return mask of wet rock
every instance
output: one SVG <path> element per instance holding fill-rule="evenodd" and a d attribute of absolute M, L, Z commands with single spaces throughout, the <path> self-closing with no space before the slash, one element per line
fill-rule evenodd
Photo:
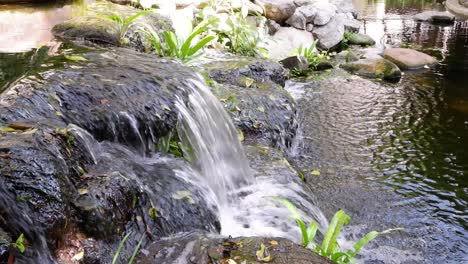
<path fill-rule="evenodd" d="M 309 65 L 306 59 L 302 56 L 291 56 L 293 57 L 289 57 L 279 62 L 283 65 L 284 68 L 291 70 L 296 69 L 300 70 L 304 70 L 308 69 Z"/>
<path fill-rule="evenodd" d="M 344 13 L 355 13 L 356 11 L 354 7 L 353 2 L 348 0 L 329 0 L 329 2 L 337 7 L 337 12 Z"/>
<path fill-rule="evenodd" d="M 125 19 L 141 11 L 141 10 L 127 6 L 118 5 L 107 2 L 92 3 L 88 6 L 86 15 L 76 17 L 55 26 L 52 31 L 55 36 L 62 39 L 70 40 L 87 41 L 98 44 L 108 46 L 126 46 L 143 52 L 147 52 L 151 50 L 152 46 L 146 39 L 141 31 L 143 24 L 151 26 L 155 31 L 171 29 L 171 24 L 170 20 L 155 13 L 149 13 L 141 16 L 131 23 L 127 30 L 123 28 L 116 22 L 109 18 L 109 16 L 115 14 L 124 19 Z"/>
<path fill-rule="evenodd" d="M 434 11 L 426 11 L 415 15 L 414 18 L 415 21 L 433 22 L 436 23 L 451 23 L 455 20 L 455 16 L 452 14 L 448 12 Z"/>
<path fill-rule="evenodd" d="M 294 14 L 296 7 L 293 0 L 255 0 L 254 3 L 262 7 L 265 11 L 265 16 L 269 19 L 273 20 L 279 23 L 282 23 Z"/>
<path fill-rule="evenodd" d="M 253 263 L 262 262 L 257 259 L 256 254 L 262 244 L 268 248 L 266 254 L 272 258 L 268 263 L 277 264 L 295 263 L 296 264 L 323 264 L 332 262 L 315 254 L 309 249 L 300 246 L 286 239 L 278 238 L 242 237 L 230 239 L 211 237 L 205 234 L 199 233 L 189 233 L 187 234 L 181 234 L 173 238 L 156 242 L 150 245 L 139 254 L 141 264 L 157 263 L 166 264 L 180 262 L 208 264 L 214 259 L 219 261 L 231 259 L 239 263 Z"/>
<path fill-rule="evenodd" d="M 314 25 L 319 26 L 327 25 L 336 14 L 337 9 L 336 6 L 328 2 L 320 1 L 322 2 L 316 2 L 310 5 L 311 7 L 315 8 L 316 12 L 316 14 L 313 21 Z"/>
<path fill-rule="evenodd" d="M 348 41 L 348 44 L 352 45 L 369 46 L 375 45 L 375 41 L 369 36 L 364 34 L 358 33 L 346 32 L 345 35 Z"/>
<path fill-rule="evenodd" d="M 339 66 L 351 73 L 364 77 L 369 78 L 376 78 L 394 81 L 401 79 L 401 72 L 399 68 L 393 63 L 385 59 L 381 58 L 382 59 L 364 59 L 353 62 L 346 63 Z"/>
<path fill-rule="evenodd" d="M 360 58 L 359 53 L 358 55 L 355 51 L 348 49 L 350 50 L 345 50 L 337 54 L 333 57 L 333 61 L 337 64 L 339 64 L 347 62 L 351 62 L 359 60 Z"/>
<path fill-rule="evenodd" d="M 316 71 L 321 71 L 331 69 L 334 67 L 332 62 L 328 60 L 323 60 L 319 62 L 315 68 Z"/>
<path fill-rule="evenodd" d="M 267 145 L 278 147 L 286 147 L 290 145 L 295 135 L 297 126 L 295 101 L 290 97 L 289 93 L 279 86 L 266 83 L 254 83 L 248 87 L 242 87 L 224 84 L 214 91 L 216 96 L 223 102 L 226 109 L 232 117 L 235 125 L 242 131 L 244 139 L 244 143 L 261 143 Z"/>
<path fill-rule="evenodd" d="M 315 26 L 312 32 L 315 38 L 319 39 L 318 43 L 319 47 L 326 50 L 331 49 L 339 44 L 343 40 L 344 32 L 344 25 L 342 21 L 333 17 L 330 22 L 323 26 Z"/>
<path fill-rule="evenodd" d="M 383 54 L 384 58 L 388 59 L 397 65 L 402 69 L 406 70 L 407 69 L 414 69 L 421 68 L 425 66 L 429 66 L 437 63 L 436 59 L 424 53 L 415 50 L 403 48 L 391 48 L 385 50 Z"/>
<path fill-rule="evenodd" d="M 178 117 L 174 104 L 176 97 L 186 98 L 186 93 L 183 89 L 182 80 L 187 80 L 188 75 L 197 78 L 187 69 L 175 62 L 147 55 L 139 54 L 127 49 L 117 49 L 112 51 L 100 52 L 89 52 L 78 56 L 82 61 L 65 60 L 63 68 L 40 72 L 36 75 L 25 78 L 10 87 L 2 97 L 0 105 L 0 121 L 6 123 L 24 120 L 43 120 L 59 122 L 72 123 L 89 131 L 99 140 L 115 140 L 133 146 L 140 151 L 147 152 L 151 142 L 173 130 Z M 35 77 L 40 76 L 41 82 Z"/>
<path fill-rule="evenodd" d="M 300 47 L 309 47 L 313 43 L 314 39 L 313 35 L 309 32 L 301 30 L 291 27 L 281 27 L 273 36 L 271 40 L 268 40 L 266 48 L 269 50 L 270 58 L 279 60 L 284 59 L 294 54 L 295 51 Z"/>
<path fill-rule="evenodd" d="M 203 65 L 203 70 L 207 75 L 210 78 L 220 83 L 227 84 L 237 85 L 245 87 L 251 80 L 262 83 L 273 83 L 282 86 L 285 84 L 285 72 L 283 67 L 278 63 L 272 61 L 246 57 L 233 57 L 209 63 Z"/>

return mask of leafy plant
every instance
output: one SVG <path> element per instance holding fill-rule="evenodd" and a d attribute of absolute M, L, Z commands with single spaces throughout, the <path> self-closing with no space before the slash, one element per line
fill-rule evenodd
<path fill-rule="evenodd" d="M 402 228 L 389 229 L 381 232 L 373 231 L 369 232 L 362 238 L 354 244 L 353 248 L 347 251 L 341 251 L 337 240 L 341 232 L 342 228 L 345 224 L 348 224 L 351 218 L 343 210 L 339 210 L 333 217 L 322 241 L 321 245 L 315 244 L 314 241 L 318 228 L 318 224 L 313 221 L 308 227 L 301 218 L 294 204 L 286 199 L 277 197 L 275 199 L 282 203 L 286 207 L 288 208 L 291 213 L 292 218 L 295 220 L 301 232 L 302 238 L 302 245 L 305 247 L 312 247 L 314 252 L 322 256 L 327 257 L 339 264 L 343 264 L 354 263 L 356 255 L 361 251 L 363 247 L 378 236 L 398 230 L 402 230 Z"/>
<path fill-rule="evenodd" d="M 20 234 L 20 235 L 15 242 L 11 244 L 11 247 L 17 249 L 20 253 L 24 253 L 25 251 L 24 239 L 24 235 L 22 234 Z"/>
<path fill-rule="evenodd" d="M 143 15 L 153 12 L 153 11 L 149 9 L 150 10 L 143 10 L 135 14 L 128 17 L 125 17 L 119 14 L 115 13 L 113 13 L 107 16 L 110 20 L 114 21 L 118 24 L 119 40 L 119 44 L 123 45 L 128 44 L 129 41 L 125 36 L 129 29 L 129 28 L 136 19 Z"/>
<path fill-rule="evenodd" d="M 161 56 L 172 57 L 177 58 L 184 62 L 189 61 L 197 57 L 197 53 L 216 37 L 210 35 L 205 37 L 194 43 L 195 39 L 199 37 L 204 33 L 205 33 L 209 26 L 216 22 L 213 20 L 209 20 L 203 22 L 196 26 L 185 40 L 181 40 L 173 31 L 164 31 L 161 36 L 150 27 L 146 27 L 144 30 L 148 39 L 154 48 L 157 54 Z"/>
<path fill-rule="evenodd" d="M 112 264 L 116 264 L 119 258 L 119 257 L 124 245 L 131 233 L 127 233 L 120 242 L 116 252 L 114 255 L 112 262 Z M 133 251 L 131 256 L 128 262 L 128 264 L 132 264 L 134 261 L 141 247 L 141 245 L 144 239 L 144 236 L 142 236 L 137 245 Z"/>
<path fill-rule="evenodd" d="M 211 31 L 218 36 L 218 45 L 236 54 L 246 56 L 258 56 L 267 57 L 268 53 L 266 49 L 261 47 L 261 43 L 268 36 L 265 25 L 266 21 L 265 17 L 258 15 L 257 20 L 258 27 L 249 23 L 247 19 L 248 13 L 249 11 L 246 5 L 234 8 L 232 2 L 233 1 L 219 0 L 211 0 L 197 15 L 201 21 L 207 18 L 216 19 L 217 23 L 212 27 Z"/>
<path fill-rule="evenodd" d="M 350 44 L 349 45 L 349 40 L 351 36 L 351 33 L 347 31 L 345 31 L 343 37 L 343 39 L 340 44 L 341 48 L 342 49 L 344 50 L 349 48 Z"/>
<path fill-rule="evenodd" d="M 301 46 L 296 52 L 296 54 L 304 57 L 307 61 L 309 65 L 309 66 L 312 70 L 316 70 L 318 65 L 325 59 L 329 59 L 329 57 L 326 51 L 319 52 L 317 48 L 317 44 L 318 40 L 315 40 L 310 46 L 305 48 Z"/>

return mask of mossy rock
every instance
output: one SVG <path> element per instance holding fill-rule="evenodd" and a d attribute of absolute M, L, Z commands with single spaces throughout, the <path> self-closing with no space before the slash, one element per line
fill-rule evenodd
<path fill-rule="evenodd" d="M 353 62 L 347 63 L 340 65 L 340 67 L 351 73 L 364 77 L 382 79 L 392 81 L 398 81 L 401 77 L 401 72 L 397 65 L 388 60 L 381 58 L 376 59 L 364 59 Z"/>
<path fill-rule="evenodd" d="M 122 30 L 119 24 L 110 18 L 111 15 L 116 15 L 124 19 L 143 11 L 132 7 L 119 5 L 108 2 L 96 2 L 87 6 L 83 13 L 55 26 L 52 31 L 55 36 L 62 39 L 69 40 L 87 41 L 93 43 L 104 46 L 124 46 L 132 48 L 139 51 L 146 52 L 152 50 L 151 44 L 146 39 L 141 30 L 145 26 L 151 26 L 155 31 L 172 30 L 171 23 L 169 19 L 156 13 L 151 13 L 143 14 L 130 24 L 127 31 L 122 33 Z"/>
<path fill-rule="evenodd" d="M 370 46 L 371 46 L 375 45 L 375 41 L 369 36 L 364 34 L 359 33 L 347 32 L 345 33 L 345 37 L 350 45 Z"/>

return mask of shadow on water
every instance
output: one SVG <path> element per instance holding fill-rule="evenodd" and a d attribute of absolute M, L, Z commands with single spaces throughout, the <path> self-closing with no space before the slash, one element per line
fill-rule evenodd
<path fill-rule="evenodd" d="M 313 80 L 305 84 L 298 104 L 303 113 L 304 144 L 295 161 L 303 171 L 321 170 L 321 176 L 309 176 L 308 182 L 328 217 L 336 210 L 343 208 L 353 216 L 353 226 L 347 230 L 350 239 L 365 231 L 385 229 L 400 226 L 406 228 L 405 232 L 378 239 L 377 247 L 367 254 L 364 263 L 466 263 L 468 251 L 468 135 L 468 87 L 466 79 L 468 72 L 468 21 L 457 20 L 453 25 L 435 25 L 412 21 L 412 15 L 424 10 L 444 10 L 438 1 L 366 1 L 354 0 L 365 26 L 360 30 L 375 39 L 380 49 L 393 46 L 409 47 L 426 52 L 438 58 L 440 62 L 434 69 L 406 72 L 398 84 L 383 84 L 352 77 L 337 77 L 319 82 Z M 297 86 L 289 89 L 297 90 Z"/>

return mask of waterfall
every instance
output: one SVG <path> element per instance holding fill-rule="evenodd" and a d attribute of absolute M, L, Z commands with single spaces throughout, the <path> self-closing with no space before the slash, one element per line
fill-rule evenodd
<path fill-rule="evenodd" d="M 186 175 L 197 179 L 192 179 L 200 185 L 207 186 L 216 195 L 219 218 L 221 226 L 221 234 L 227 236 L 276 236 L 288 238 L 296 241 L 301 237 L 294 221 L 290 217 L 290 212 L 283 206 L 274 203 L 272 197 L 284 197 L 294 202 L 303 218 L 307 222 L 314 220 L 318 222 L 322 231 L 328 224 L 326 218 L 317 206 L 309 190 L 305 190 L 295 171 L 291 169 L 284 171 L 276 171 L 268 166 L 264 170 L 269 175 L 262 175 L 262 171 L 255 171 L 251 169 L 243 148 L 238 138 L 235 127 L 231 119 L 221 104 L 200 78 L 188 80 L 186 85 L 189 91 L 189 99 L 187 104 L 179 97 L 175 105 L 180 113 L 178 128 L 178 134 L 185 148 L 184 153 L 199 173 Z M 288 162 L 282 159 L 283 164 Z"/>
<path fill-rule="evenodd" d="M 221 204 L 225 204 L 229 202 L 229 193 L 243 186 L 254 183 L 254 179 L 248 165 L 248 162 L 237 135 L 235 127 L 230 118 L 222 106 L 206 86 L 199 80 L 191 80 L 187 83 L 189 90 L 189 101 L 187 106 L 179 97 L 176 104 L 181 116 L 178 126 L 178 133 L 184 145 L 190 147 L 186 153 L 211 189 L 215 192 Z"/>

